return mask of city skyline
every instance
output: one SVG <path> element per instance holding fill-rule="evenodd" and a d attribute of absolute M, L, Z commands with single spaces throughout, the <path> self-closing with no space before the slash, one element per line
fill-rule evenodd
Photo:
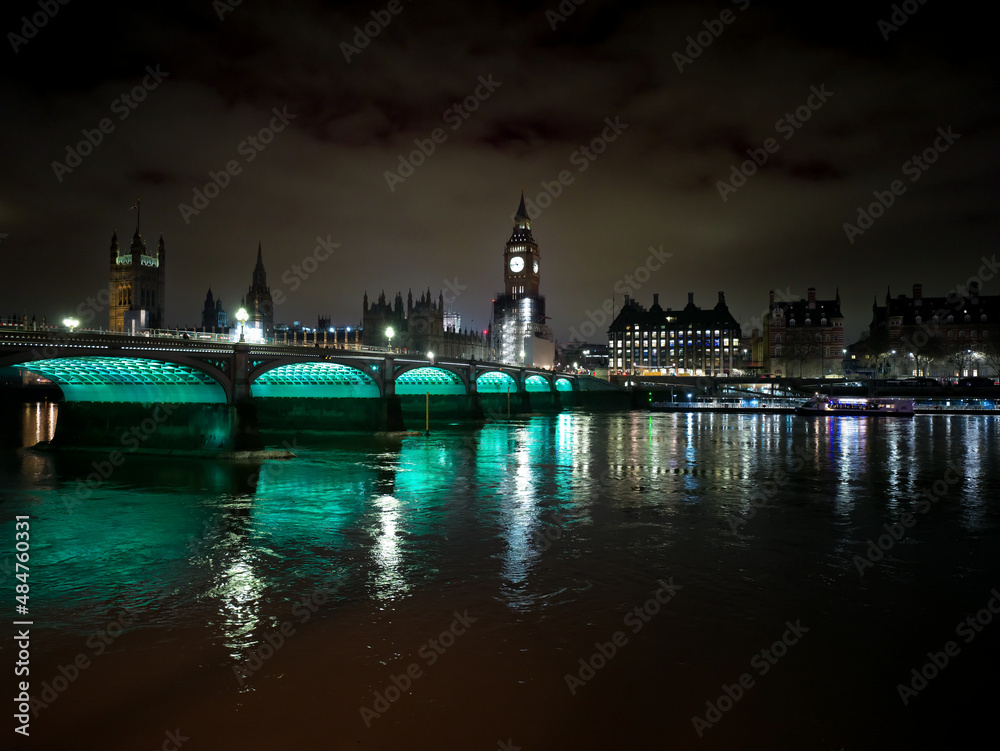
<path fill-rule="evenodd" d="M 823 26 L 793 11 L 790 4 L 745 2 L 724 4 L 570 3 L 388 5 L 292 3 L 279 9 L 229 3 L 177 3 L 168 11 L 114 3 L 99 10 L 61 4 L 38 25 L 38 4 L 17 4 L 3 16 L 11 65 L 0 76 L 9 144 L 0 158 L 9 180 L 0 196 L 0 243 L 8 268 L 0 287 L 0 316 L 25 313 L 59 319 L 108 285 L 103 261 L 112 230 L 127 242 L 134 222 L 127 208 L 141 197 L 147 246 L 163 235 L 171 260 L 166 293 L 167 325 L 197 324 L 210 286 L 232 313 L 250 278 L 257 243 L 262 244 L 270 285 L 286 293 L 274 320 L 356 324 L 363 292 L 455 288 L 463 323 L 482 331 L 502 282 L 503 245 L 522 185 L 536 238 L 545 251 L 545 292 L 554 335 L 563 343 L 613 297 L 617 311 L 626 293 L 639 300 L 712 300 L 721 289 L 743 327 L 765 313 L 770 289 L 798 301 L 809 287 L 842 294 L 846 341 L 855 341 L 869 323 L 872 298 L 922 285 L 940 296 L 969 280 L 992 255 L 996 230 L 994 53 L 968 14 L 916 3 L 828 11 Z M 634 281 L 654 250 L 667 258 L 645 283 Z M 315 248 L 336 248 L 319 262 Z M 114 45 L 92 44 L 98 31 Z M 57 271 L 40 276 L 40 260 Z"/>

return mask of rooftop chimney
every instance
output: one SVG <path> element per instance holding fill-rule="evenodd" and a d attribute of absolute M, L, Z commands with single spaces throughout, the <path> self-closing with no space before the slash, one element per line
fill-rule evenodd
<path fill-rule="evenodd" d="M 770 289 L 769 296 L 769 307 L 773 308 L 774 304 L 774 291 Z"/>
<path fill-rule="evenodd" d="M 922 299 L 922 283 L 915 283 L 913 286 L 913 298 L 916 300 Z"/>
<path fill-rule="evenodd" d="M 653 302 L 654 306 L 659 305 L 658 298 L 659 297 L 658 293 L 654 293 L 653 296 Z"/>
<path fill-rule="evenodd" d="M 719 291 L 718 294 L 718 301 L 720 305 L 725 305 L 724 291 Z"/>
<path fill-rule="evenodd" d="M 815 302 L 816 298 L 816 291 L 814 287 L 810 287 L 808 290 L 808 302 Z"/>
<path fill-rule="evenodd" d="M 690 305 L 694 305 L 693 298 L 694 297 L 693 292 L 689 292 L 688 295 L 688 303 Z"/>

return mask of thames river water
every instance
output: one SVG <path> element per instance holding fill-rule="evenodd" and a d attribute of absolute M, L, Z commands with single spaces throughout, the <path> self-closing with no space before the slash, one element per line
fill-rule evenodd
<path fill-rule="evenodd" d="M 107 452 L 50 454 L 23 448 L 51 436 L 58 407 L 32 404 L 5 409 L 0 456 L 2 562 L 9 593 L 0 657 L 8 709 L 1 747 L 51 749 L 634 749 L 866 749 L 966 747 L 978 736 L 994 739 L 1000 643 L 1000 423 L 998 417 L 928 416 L 894 420 L 756 415 L 567 412 L 395 439 L 361 436 L 279 436 L 296 458 L 253 465 L 128 454 L 114 467 Z M 17 515 L 30 516 L 30 682 L 34 708 L 27 742 L 14 732 L 15 660 L 14 540 Z"/>

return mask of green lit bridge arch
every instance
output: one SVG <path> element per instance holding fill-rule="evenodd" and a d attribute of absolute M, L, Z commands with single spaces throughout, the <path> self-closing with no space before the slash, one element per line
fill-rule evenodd
<path fill-rule="evenodd" d="M 464 395 L 499 393 L 565 393 L 577 390 L 576 376 L 482 361 L 430 360 L 378 352 L 275 345 L 255 345 L 125 336 L 112 334 L 54 334 L 30 332 L 3 332 L 0 336 L 0 367 L 18 367 L 46 378 L 60 387 L 67 401 L 120 402 L 232 403 L 246 398 L 373 398 L 419 394 Z"/>

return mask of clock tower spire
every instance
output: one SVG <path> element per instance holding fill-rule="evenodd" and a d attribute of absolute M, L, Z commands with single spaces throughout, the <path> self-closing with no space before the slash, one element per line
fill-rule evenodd
<path fill-rule="evenodd" d="M 514 225 L 512 233 L 505 246 L 504 263 L 505 294 L 515 298 L 527 296 L 536 298 L 539 293 L 539 253 L 538 246 L 533 237 L 522 190 L 520 204 L 513 220 Z"/>
<path fill-rule="evenodd" d="M 539 294 L 539 249 L 531 230 L 531 221 L 526 208 L 522 189 L 520 204 L 513 218 L 513 230 L 504 248 L 504 292 L 494 299 L 492 323 L 494 340 L 493 349 L 499 351 L 501 362 L 540 367 L 552 367 L 554 351 L 551 333 L 546 323 L 545 298 Z"/>

